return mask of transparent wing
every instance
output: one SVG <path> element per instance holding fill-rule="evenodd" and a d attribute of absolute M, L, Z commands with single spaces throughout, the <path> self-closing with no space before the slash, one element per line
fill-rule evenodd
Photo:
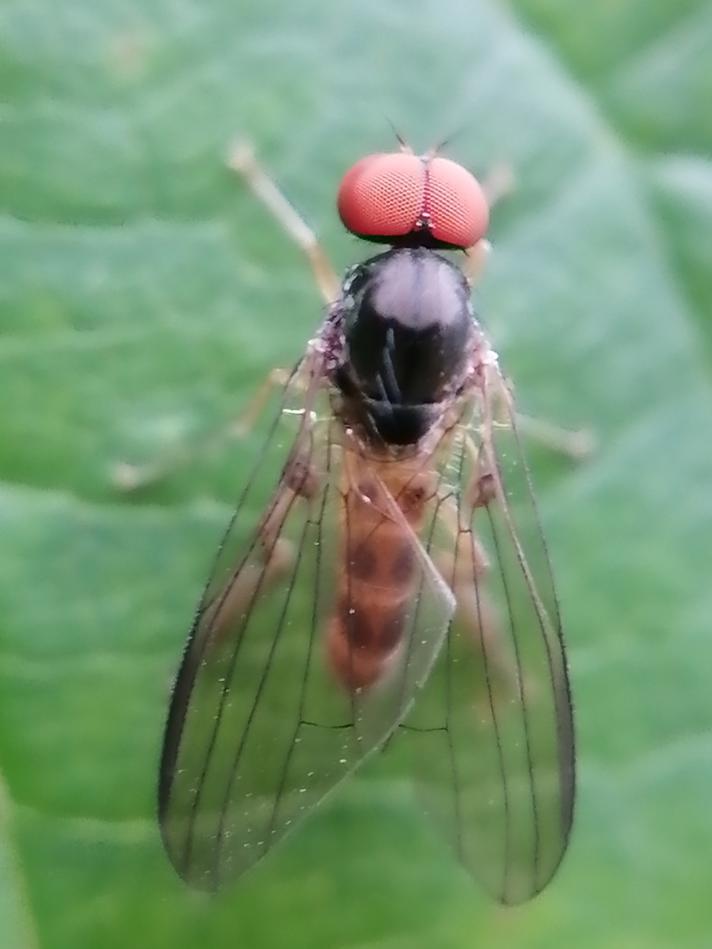
<path fill-rule="evenodd" d="M 388 737 L 409 708 L 415 691 L 427 676 L 445 634 L 455 602 L 381 478 L 358 453 L 337 419 L 331 417 L 319 364 L 303 365 L 287 390 L 261 458 L 225 537 L 191 632 L 176 681 L 165 734 L 159 784 L 159 815 L 165 847 L 180 875 L 197 887 L 214 888 L 250 867 L 332 788 Z M 370 577 L 379 599 L 396 604 L 389 614 L 375 614 L 364 592 L 364 574 L 372 552 L 395 539 L 410 567 L 405 585 L 402 576 Z M 294 397 L 301 408 L 290 408 Z"/>
<path fill-rule="evenodd" d="M 429 812 L 446 833 L 462 861 L 499 901 L 516 904 L 538 893 L 554 874 L 566 848 L 573 817 L 574 789 L 574 739 L 571 702 L 560 617 L 550 565 L 505 383 L 494 365 L 487 370 L 474 392 L 470 419 L 459 427 L 434 516 L 431 520 L 426 545 L 456 596 L 457 609 L 431 680 L 403 728 L 405 741 L 423 764 L 418 778 Z"/>

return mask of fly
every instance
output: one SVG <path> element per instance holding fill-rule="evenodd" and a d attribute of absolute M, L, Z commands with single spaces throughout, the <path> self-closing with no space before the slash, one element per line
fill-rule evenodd
<path fill-rule="evenodd" d="M 248 869 L 372 752 L 397 742 L 412 750 L 413 775 L 428 810 L 470 872 L 502 903 L 523 901 L 540 891 L 553 876 L 568 844 L 574 805 L 574 731 L 564 643 L 551 570 L 520 442 L 510 390 L 471 303 L 471 281 L 485 254 L 489 207 L 484 189 L 468 171 L 434 151 L 418 157 L 409 150 L 365 157 L 345 173 L 338 194 L 338 211 L 349 232 L 387 248 L 348 270 L 338 282 L 312 233 L 244 146 L 234 153 L 232 164 L 308 255 L 327 306 L 322 326 L 283 385 L 280 404 L 221 546 L 191 629 L 172 695 L 160 765 L 159 818 L 166 850 L 178 873 L 192 885 L 213 889 Z M 449 251 L 463 252 L 460 267 Z"/>

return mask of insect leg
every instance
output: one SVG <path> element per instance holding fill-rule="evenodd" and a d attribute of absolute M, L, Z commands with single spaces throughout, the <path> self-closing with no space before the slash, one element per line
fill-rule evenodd
<path fill-rule="evenodd" d="M 557 453 L 578 461 L 590 457 L 596 450 L 597 444 L 595 435 L 591 429 L 585 428 L 574 430 L 565 428 L 547 420 L 528 416 L 517 413 L 516 418 L 518 428 L 524 436 Z"/>
<path fill-rule="evenodd" d="M 503 640 L 503 623 L 494 602 L 487 592 L 487 577 L 492 568 L 491 560 L 471 524 L 465 525 L 460 522 L 461 513 L 451 497 L 440 503 L 439 519 L 450 538 L 450 544 L 435 554 L 436 567 L 451 589 L 456 601 L 454 623 L 466 635 L 472 649 L 485 654 L 497 678 L 506 689 L 513 694 L 517 683 L 517 677 Z M 478 470 L 478 462 L 468 483 L 463 486 L 463 492 L 468 501 L 464 506 L 471 513 L 479 507 L 484 507 L 491 499 L 491 480 L 487 472 Z M 475 445 L 468 444 L 468 453 L 479 454 Z"/>
<path fill-rule="evenodd" d="M 495 165 L 491 168 L 482 182 L 482 186 L 486 196 L 490 209 L 503 199 L 510 195 L 516 189 L 516 182 L 513 170 L 509 164 L 503 162 Z"/>
<path fill-rule="evenodd" d="M 511 166 L 503 163 L 494 166 L 483 181 L 482 186 L 490 209 L 514 190 L 515 184 L 514 176 Z M 482 277 L 492 249 L 489 241 L 483 238 L 474 245 L 466 249 L 464 258 L 461 262 L 461 268 L 471 286 L 476 286 Z"/>
<path fill-rule="evenodd" d="M 251 145 L 243 140 L 234 145 L 228 158 L 228 167 L 242 175 L 253 192 L 262 202 L 285 231 L 305 254 L 310 262 L 317 285 L 326 303 L 331 304 L 338 298 L 340 290 L 340 282 L 315 234 L 302 218 L 258 162 Z"/>
<path fill-rule="evenodd" d="M 481 238 L 478 242 L 464 251 L 464 256 L 460 261 L 460 266 L 468 282 L 472 286 L 476 286 L 481 280 L 492 249 L 491 244 L 486 238 Z"/>
<path fill-rule="evenodd" d="M 216 646 L 221 642 L 238 616 L 249 608 L 259 590 L 266 591 L 285 576 L 294 565 L 295 549 L 292 540 L 280 535 L 295 498 L 312 499 L 320 490 L 320 477 L 307 457 L 297 454 L 283 472 L 281 489 L 258 527 L 254 556 L 233 575 L 225 588 L 218 589 L 212 601 L 204 607 L 204 624 L 211 629 L 211 645 Z"/>
<path fill-rule="evenodd" d="M 594 432 L 590 428 L 568 429 L 548 420 L 522 414 L 516 411 L 511 390 L 505 378 L 497 374 L 495 378 L 496 390 L 494 408 L 493 424 L 501 428 L 512 428 L 514 423 L 519 432 L 529 440 L 535 442 L 547 449 L 576 461 L 584 460 L 589 457 L 596 451 L 597 443 Z"/>
<path fill-rule="evenodd" d="M 123 461 L 115 463 L 110 470 L 110 480 L 113 487 L 125 493 L 141 490 L 159 482 L 189 464 L 202 455 L 209 454 L 221 448 L 230 439 L 243 437 L 248 434 L 256 422 L 275 388 L 283 388 L 291 382 L 294 392 L 304 388 L 304 380 L 285 369 L 276 368 L 271 370 L 259 386 L 243 411 L 228 424 L 209 434 L 198 443 L 181 445 L 141 465 Z"/>

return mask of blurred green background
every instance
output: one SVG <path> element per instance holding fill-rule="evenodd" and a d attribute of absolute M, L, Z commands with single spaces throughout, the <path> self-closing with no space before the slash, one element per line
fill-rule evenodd
<path fill-rule="evenodd" d="M 645 949 L 712 946 L 712 639 L 711 258 L 712 4 L 695 0 L 532 0 L 451 2 L 230 0 L 2 0 L 0 16 L 0 939 L 3 949 L 111 947 L 302 947 L 306 949 L 504 946 Z M 147 459 L 204 437 L 232 417 L 270 366 L 291 364 L 319 321 L 319 300 L 303 261 L 223 165 L 228 142 L 247 132 L 284 189 L 318 230 L 340 268 L 367 253 L 337 222 L 332 200 L 342 171 L 364 153 L 393 147 L 387 117 L 419 148 L 459 129 L 449 154 L 480 174 L 503 159 L 513 164 L 519 188 L 496 212 L 491 234 L 496 249 L 478 304 L 526 410 L 565 424 L 594 426 L 601 444 L 592 461 L 575 467 L 537 449 L 533 461 L 567 624 L 578 727 L 581 793 L 571 851 L 551 886 L 532 903 L 509 911 L 490 904 L 424 823 L 407 785 L 371 764 L 253 873 L 215 899 L 191 893 L 178 881 L 163 854 L 154 817 L 155 776 L 168 688 L 200 588 L 251 446 L 215 452 L 140 498 L 122 499 L 107 483 L 113 461 Z"/>

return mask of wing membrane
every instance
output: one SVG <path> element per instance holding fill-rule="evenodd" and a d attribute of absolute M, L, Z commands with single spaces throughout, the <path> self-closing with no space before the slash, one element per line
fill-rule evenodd
<path fill-rule="evenodd" d="M 429 549 L 456 596 L 457 608 L 432 680 L 406 725 L 406 739 L 427 766 L 419 778 L 428 808 L 451 841 L 462 861 L 496 898 L 505 903 L 521 902 L 541 890 L 556 870 L 567 845 L 573 814 L 574 778 L 574 744 L 571 704 L 560 618 L 548 558 L 506 388 L 497 368 L 492 366 L 479 384 L 473 400 L 471 421 L 461 427 L 456 438 L 448 484 L 443 488 L 431 526 Z"/>
<path fill-rule="evenodd" d="M 287 456 L 276 484 L 261 470 L 251 479 L 223 543 L 194 624 L 176 682 L 165 737 L 159 791 L 159 812 L 165 846 L 180 875 L 196 886 L 214 888 L 247 869 L 391 733 L 409 708 L 416 690 L 424 682 L 443 639 L 453 607 L 452 598 L 383 480 L 372 474 L 337 419 L 331 418 L 318 364 L 301 368 L 281 405 L 268 442 L 267 464 Z M 412 553 L 407 590 L 395 580 L 380 580 L 380 597 L 400 597 L 393 646 L 372 682 L 355 684 L 343 668 L 357 668 L 380 632 L 351 572 L 394 533 Z M 329 634 L 339 617 L 347 666 L 329 660 Z M 307 388 L 297 415 L 289 404 L 298 384 Z"/>

